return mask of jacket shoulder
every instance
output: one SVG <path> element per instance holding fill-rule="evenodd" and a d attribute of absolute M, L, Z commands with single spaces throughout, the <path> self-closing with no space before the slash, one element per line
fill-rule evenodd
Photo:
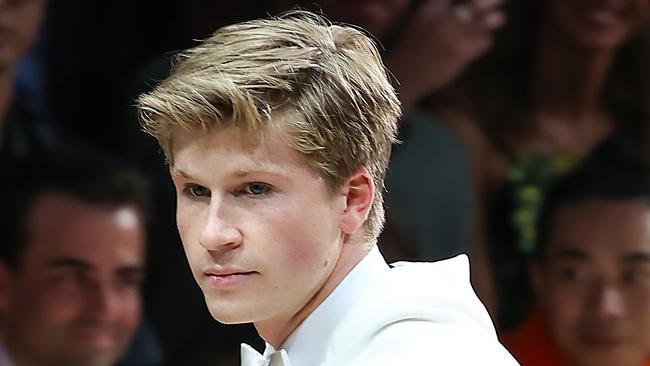
<path fill-rule="evenodd" d="M 497 365 L 517 365 L 515 361 L 499 343 L 490 318 L 482 303 L 477 298 L 469 282 L 469 264 L 466 256 L 462 255 L 448 260 L 431 263 L 397 263 L 380 278 L 375 279 L 364 292 L 364 296 L 353 306 L 341 322 L 332 340 L 330 351 L 332 365 L 340 364 L 357 365 L 382 365 L 407 364 L 412 365 L 439 364 L 470 365 L 478 362 Z"/>

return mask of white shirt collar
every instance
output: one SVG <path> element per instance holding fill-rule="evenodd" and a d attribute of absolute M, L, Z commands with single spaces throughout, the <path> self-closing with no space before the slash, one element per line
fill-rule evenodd
<path fill-rule="evenodd" d="M 298 327 L 288 338 L 284 343 L 282 348 L 286 351 L 292 364 L 296 366 L 320 364 L 326 357 L 326 342 L 339 324 L 340 320 L 348 309 L 359 299 L 359 291 L 377 280 L 377 276 L 388 271 L 389 267 L 386 263 L 376 244 L 367 255 L 356 265 L 331 293 Z M 264 355 L 268 356 L 276 350 L 267 342 Z"/>

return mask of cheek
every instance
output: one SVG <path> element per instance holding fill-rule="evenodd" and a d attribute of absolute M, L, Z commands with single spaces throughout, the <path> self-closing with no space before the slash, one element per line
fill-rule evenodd
<path fill-rule="evenodd" d="M 139 291 L 130 291 L 129 293 L 121 296 L 119 300 L 120 308 L 120 313 L 121 315 L 119 319 L 120 324 L 130 333 L 134 332 L 140 320 L 141 308 L 141 297 Z"/>
<path fill-rule="evenodd" d="M 321 228 L 310 230 L 310 225 L 287 218 L 288 220 L 281 224 L 273 225 L 266 234 L 268 239 L 273 241 L 267 244 L 270 249 L 266 252 L 266 262 L 276 268 L 281 269 L 289 279 L 302 278 L 301 282 L 310 286 L 321 279 L 336 261 L 336 247 L 331 237 L 324 233 Z"/>
<path fill-rule="evenodd" d="M 545 313 L 548 320 L 550 331 L 554 334 L 556 338 L 565 340 L 573 337 L 574 330 L 579 322 L 580 318 L 583 313 L 582 305 L 582 298 L 579 292 L 571 291 L 563 287 L 557 287 L 549 290 L 543 304 Z"/>
<path fill-rule="evenodd" d="M 198 243 L 199 235 L 200 235 L 202 211 L 200 209 L 198 205 L 189 204 L 182 202 L 178 202 L 176 220 L 178 231 L 182 240 L 183 245 L 187 252 L 189 244 Z"/>
<path fill-rule="evenodd" d="M 196 210 L 192 210 L 190 205 L 186 204 L 181 200 L 177 200 L 176 221 L 179 232 L 182 235 L 190 231 L 192 226 L 192 222 L 191 218 L 193 214 L 194 214 Z"/>
<path fill-rule="evenodd" d="M 307 266 L 314 265 L 314 261 L 324 261 L 332 254 L 338 234 L 338 225 L 324 212 L 317 212 L 307 213 L 303 211 L 297 210 L 300 214 L 291 216 L 287 215 L 279 215 L 270 229 L 274 232 L 273 236 L 279 239 L 276 244 L 284 246 L 285 250 L 281 251 L 286 254 L 288 260 L 294 261 L 296 266 Z"/>
<path fill-rule="evenodd" d="M 44 327 L 48 325 L 60 325 L 68 323 L 76 319 L 80 316 L 83 307 L 82 300 L 82 294 L 77 290 L 60 286 L 53 286 L 40 291 L 36 291 L 24 297 L 22 309 L 27 312 L 27 316 L 35 317 L 37 322 L 41 323 Z"/>
<path fill-rule="evenodd" d="M 639 337 L 645 340 L 645 343 L 648 347 L 650 353 L 650 294 L 646 293 L 650 291 L 650 289 L 645 289 L 643 294 L 637 294 L 627 299 L 627 306 L 629 310 L 628 317 L 629 321 L 636 327 Z"/>

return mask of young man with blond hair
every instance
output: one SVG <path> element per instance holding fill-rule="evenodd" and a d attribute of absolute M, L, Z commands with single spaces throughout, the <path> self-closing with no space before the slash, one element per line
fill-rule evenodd
<path fill-rule="evenodd" d="M 467 364 L 512 365 L 516 363 L 497 341 L 489 316 L 470 288 L 467 259 L 463 257 L 432 264 L 398 264 L 390 269 L 375 244 L 383 223 L 382 188 L 401 108 L 372 40 L 355 28 L 332 25 L 312 14 L 298 11 L 279 18 L 251 21 L 222 28 L 202 44 L 181 54 L 172 74 L 153 91 L 139 98 L 138 104 L 145 129 L 159 140 L 168 160 L 177 195 L 177 221 L 182 240 L 194 276 L 215 319 L 224 323 L 252 322 L 267 345 L 262 356 L 246 345 L 242 345 L 242 365 L 326 365 Z"/>

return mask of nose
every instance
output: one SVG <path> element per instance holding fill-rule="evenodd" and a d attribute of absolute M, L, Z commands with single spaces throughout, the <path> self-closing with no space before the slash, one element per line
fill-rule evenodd
<path fill-rule="evenodd" d="M 119 316 L 120 310 L 122 300 L 117 292 L 110 283 L 101 283 L 99 281 L 88 285 L 86 291 L 86 305 L 85 309 L 87 318 L 99 322 L 111 322 Z"/>
<path fill-rule="evenodd" d="M 603 285 L 598 288 L 595 295 L 595 308 L 598 314 L 604 318 L 613 318 L 620 317 L 624 312 L 624 302 L 619 289 L 611 285 Z"/>
<path fill-rule="evenodd" d="M 199 238 L 200 245 L 209 251 L 218 251 L 232 249 L 240 246 L 242 242 L 242 236 L 240 231 L 234 223 L 233 215 L 227 213 L 227 208 L 213 201 L 213 205 L 210 210 L 208 217 Z"/>

